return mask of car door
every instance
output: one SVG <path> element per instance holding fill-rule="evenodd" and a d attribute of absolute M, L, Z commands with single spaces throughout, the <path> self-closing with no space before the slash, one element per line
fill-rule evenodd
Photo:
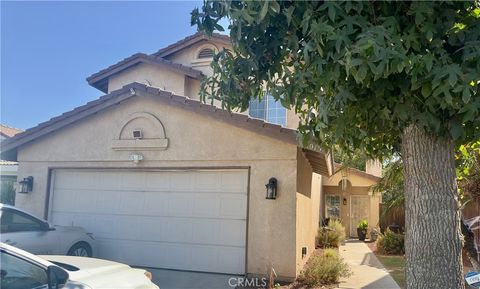
<path fill-rule="evenodd" d="M 19 211 L 9 208 L 2 208 L 0 219 L 1 223 L 1 241 L 11 245 L 25 250 L 31 253 L 38 254 L 51 254 L 56 252 L 55 248 L 59 247 L 59 242 L 58 237 L 55 231 L 50 230 L 48 223 L 44 221 Z"/>

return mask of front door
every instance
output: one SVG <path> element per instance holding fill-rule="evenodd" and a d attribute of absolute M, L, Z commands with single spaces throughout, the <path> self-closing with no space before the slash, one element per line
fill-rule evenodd
<path fill-rule="evenodd" d="M 370 210 L 370 201 L 369 203 L 370 198 L 369 196 L 357 195 L 352 195 L 350 205 L 350 237 L 358 237 L 357 232 L 357 226 L 361 220 L 369 220 Z"/>

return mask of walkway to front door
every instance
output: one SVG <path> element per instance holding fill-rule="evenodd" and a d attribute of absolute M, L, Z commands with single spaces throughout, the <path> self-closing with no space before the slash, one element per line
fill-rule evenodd
<path fill-rule="evenodd" d="M 342 289 L 400 289 L 400 288 L 369 248 L 364 242 L 357 240 L 348 240 L 339 249 L 340 256 L 345 260 L 350 267 L 353 273 L 349 278 L 345 278 L 340 281 L 339 288 Z"/>

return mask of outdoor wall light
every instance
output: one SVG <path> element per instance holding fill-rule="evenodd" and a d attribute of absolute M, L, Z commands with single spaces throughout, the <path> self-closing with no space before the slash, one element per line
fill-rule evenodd
<path fill-rule="evenodd" d="M 268 182 L 265 186 L 266 186 L 266 199 L 276 199 L 277 193 L 277 179 L 273 177 L 271 178 L 270 178 Z"/>
<path fill-rule="evenodd" d="M 347 198 L 344 197 L 343 200 L 343 205 L 347 205 Z"/>
<path fill-rule="evenodd" d="M 23 179 L 23 180 L 19 182 L 20 188 L 19 194 L 20 193 L 28 193 L 32 191 L 33 187 L 33 177 L 31 176 L 29 176 Z"/>

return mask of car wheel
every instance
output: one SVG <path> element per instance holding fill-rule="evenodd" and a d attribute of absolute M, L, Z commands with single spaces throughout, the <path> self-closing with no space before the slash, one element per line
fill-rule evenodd
<path fill-rule="evenodd" d="M 81 242 L 74 244 L 69 250 L 67 254 L 67 255 L 72 256 L 91 257 L 92 257 L 92 251 L 91 246 L 84 242 Z"/>

